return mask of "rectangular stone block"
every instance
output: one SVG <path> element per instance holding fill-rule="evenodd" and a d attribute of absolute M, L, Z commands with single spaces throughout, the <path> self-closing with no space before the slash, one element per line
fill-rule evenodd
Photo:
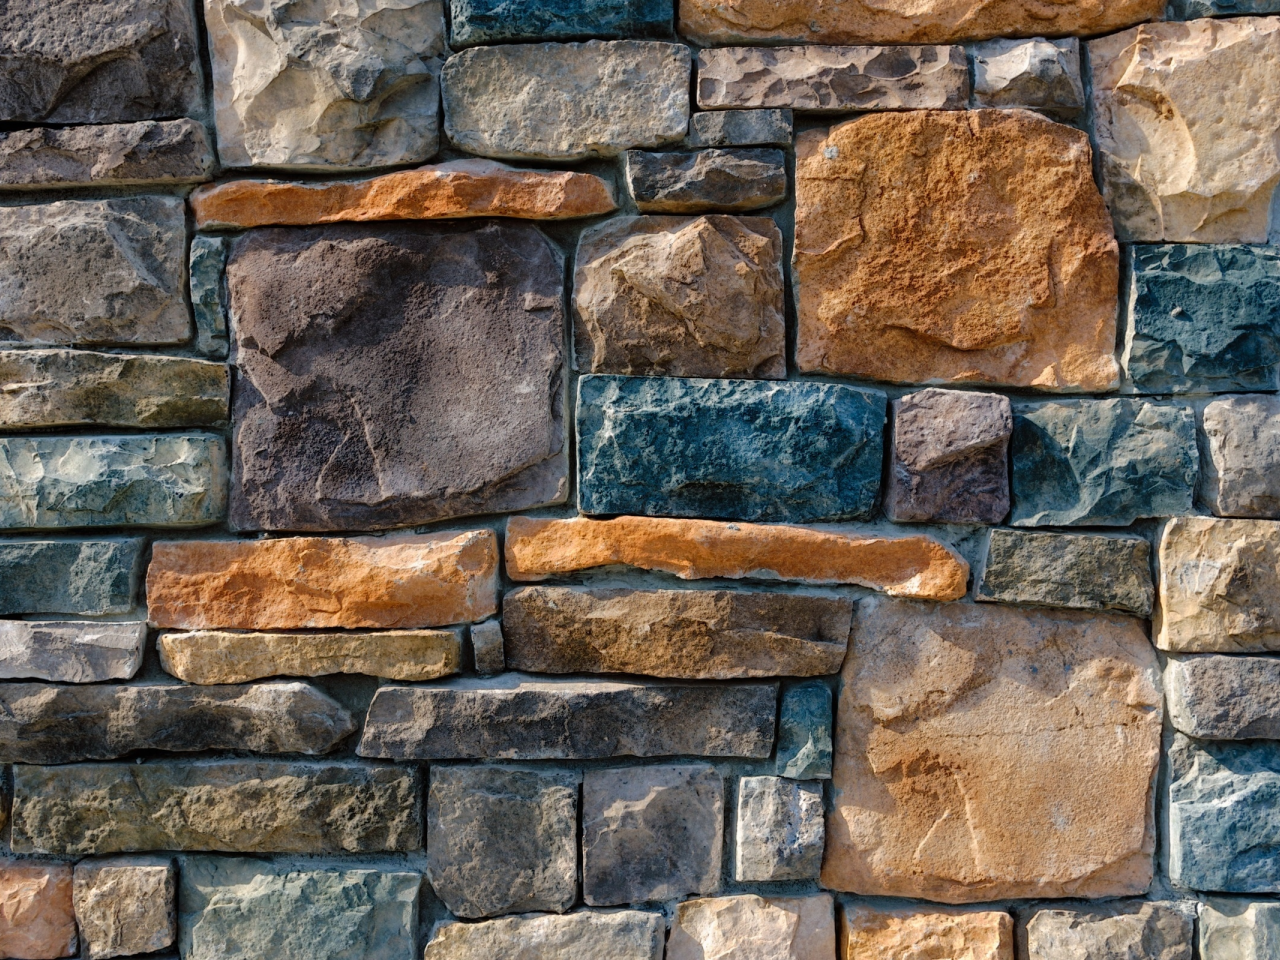
<path fill-rule="evenodd" d="M 426 948 L 425 960 L 492 960 L 497 957 L 518 957 L 522 960 L 558 960 L 579 955 L 617 960 L 663 960 L 665 924 L 662 914 L 629 910 L 582 911 L 562 916 L 539 914 L 511 917 L 480 923 L 446 922 L 437 925 Z"/>
<path fill-rule="evenodd" d="M 1056 119 L 1068 122 L 1083 112 L 1085 105 L 1079 42 L 1076 38 L 1054 40 L 1036 39 L 991 39 L 970 46 L 974 69 L 973 104 L 978 107 L 1038 110 Z"/>
<path fill-rule="evenodd" d="M 829 960 L 836 955 L 833 901 L 829 894 L 806 897 L 787 897 L 746 895 L 690 900 L 677 905 L 665 960 L 703 960 L 722 957 L 737 960 Z"/>
<path fill-rule="evenodd" d="M 506 668 L 505 657 L 505 641 L 501 620 L 489 620 L 472 626 L 469 632 L 474 664 L 477 672 L 483 675 L 490 675 L 503 672 Z"/>
<path fill-rule="evenodd" d="M 225 281 L 225 266 L 232 239 L 224 236 L 210 236 L 198 234 L 191 239 L 189 251 L 189 288 L 195 322 L 196 337 L 195 348 L 201 355 L 218 359 L 226 359 L 229 352 L 227 291 Z M 191 200 L 199 224 L 199 213 L 194 194 Z"/>
<path fill-rule="evenodd" d="M 733 212 L 755 210 L 781 202 L 787 196 L 787 179 L 784 153 L 780 150 L 757 148 L 713 149 L 687 152 L 671 151 L 657 153 L 637 150 L 626 151 L 624 155 L 624 173 L 629 191 L 639 210 L 646 213 L 687 214 L 716 211 Z"/>
<path fill-rule="evenodd" d="M 149 184 L 165 185 L 205 181 L 212 178 L 214 160 L 206 129 L 194 119 L 171 120 L 58 128 L 38 127 L 0 133 L 0 188 L 36 189 L 41 187 L 126 186 Z"/>
<path fill-rule="evenodd" d="M 513 0 L 450 0 L 450 46 L 456 50 L 475 45 L 589 38 L 614 39 L 669 37 L 672 31 L 672 5 L 664 0 Z"/>
<path fill-rule="evenodd" d="M 142 663 L 147 631 L 146 622 L 69 622 L 0 620 L 0 679 L 31 679 L 70 683 L 95 683 L 115 679 L 130 679 L 136 674 Z"/>
<path fill-rule="evenodd" d="M 742 683 L 707 685 L 542 679 L 513 672 L 493 678 L 470 678 L 430 687 L 382 686 L 370 706 L 358 752 L 360 756 L 399 759 L 496 759 L 529 760 L 686 755 L 693 756 L 767 758 L 774 742 L 778 685 L 774 683 Z"/>
<path fill-rule="evenodd" d="M 0 955 L 23 960 L 47 960 L 77 956 L 78 940 L 72 893 L 73 877 L 71 865 L 0 860 L 0 939 Z"/>
<path fill-rule="evenodd" d="M 1111 904 L 1082 907 L 1038 909 L 1028 920 L 1025 928 L 1026 954 L 1029 960 L 1069 960 L 1082 955 L 1107 960 L 1124 957 L 1147 958 L 1154 960 L 1192 960 L 1194 933 L 1194 905 L 1171 902 L 1119 901 Z"/>
<path fill-rule="evenodd" d="M 746 146 L 790 146 L 794 135 L 793 115 L 791 109 L 777 108 L 773 109 L 735 109 L 698 112 L 691 115 L 689 132 L 683 145 L 692 148 Z"/>
<path fill-rule="evenodd" d="M 1269 657 L 1202 655 L 1168 657 L 1164 674 L 1166 698 L 1171 720 L 1175 728 L 1191 737 L 1217 740 L 1280 739 L 1280 659 Z"/>
<path fill-rule="evenodd" d="M 1266 395 L 1223 397 L 1210 403 L 1203 409 L 1201 425 L 1205 442 L 1202 447 L 1200 499 L 1216 516 L 1273 519 L 1280 518 L 1280 398 Z"/>
<path fill-rule="evenodd" d="M 82 861 L 75 866 L 73 887 L 76 915 L 90 960 L 158 952 L 173 945 L 176 938 L 176 896 L 177 872 L 173 859 L 149 858 L 115 858 Z"/>
<path fill-rule="evenodd" d="M 1204 958 L 1216 957 L 1237 958 L 1241 960 L 1266 960 L 1280 952 L 1280 904 L 1272 902 L 1253 902 L 1240 898 L 1213 897 L 1204 899 L 1199 908 L 1199 957 Z"/>
<path fill-rule="evenodd" d="M 127 613 L 133 609 L 146 541 L 138 539 L 112 540 L 0 541 L 0 582 L 6 586 L 0 593 L 0 614 L 28 614 L 90 616 Z"/>
<path fill-rule="evenodd" d="M 823 681 L 809 681 L 784 686 L 780 708 L 775 767 L 778 776 L 797 780 L 830 779 L 832 763 L 832 691 Z"/>
<path fill-rule="evenodd" d="M 1225 16 L 1230 17 L 1255 14 L 1273 14 L 1280 13 L 1280 0 L 1170 0 L 1167 11 L 1167 20 L 1192 20 L 1204 18 Z"/>
<path fill-rule="evenodd" d="M 909 956 L 922 943 L 943 943 L 947 952 L 972 960 L 1015 960 L 1013 918 L 1006 912 L 975 910 L 956 910 L 934 907 L 906 908 L 884 908 L 867 904 L 844 904 L 841 909 L 841 945 L 846 957 L 886 957 Z"/>
<path fill-rule="evenodd" d="M 762 777 L 741 777 L 738 782 L 735 840 L 734 877 L 738 882 L 800 880 L 816 880 L 819 876 L 824 845 L 823 788 L 820 782 L 805 782 L 766 776 Z"/>

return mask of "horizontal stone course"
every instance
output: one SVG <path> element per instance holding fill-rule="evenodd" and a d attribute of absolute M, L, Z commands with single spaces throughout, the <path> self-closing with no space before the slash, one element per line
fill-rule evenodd
<path fill-rule="evenodd" d="M 521 960 L 558 960 L 580 954 L 617 960 L 662 960 L 664 953 L 665 923 L 662 914 L 632 910 L 581 911 L 565 915 L 532 914 L 502 918 L 481 923 L 445 922 L 437 925 L 426 948 L 425 960 L 491 960 L 497 956 L 517 957 Z"/>
<path fill-rule="evenodd" d="M 0 540 L 0 582 L 6 586 L 0 593 L 0 615 L 27 614 L 89 616 L 128 613 L 133 610 L 146 542 L 140 539 L 116 539 L 112 540 Z"/>
<path fill-rule="evenodd" d="M 624 171 L 629 191 L 639 210 L 646 213 L 686 214 L 713 211 L 732 212 L 754 210 L 781 202 L 787 196 L 787 179 L 784 154 L 779 150 L 759 148 L 714 148 L 690 152 L 671 151 L 659 153 L 631 150 L 624 153 Z"/>
<path fill-rule="evenodd" d="M 33 189 L 44 187 L 73 187 L 95 185 L 123 186 L 198 182 L 211 179 L 215 162 L 206 129 L 194 120 L 182 119 L 64 128 L 39 127 L 0 133 L 0 188 Z"/>
<path fill-rule="evenodd" d="M 75 622 L 2 620 L 0 624 L 0 678 L 45 680 L 63 683 L 93 683 L 116 679 L 131 679 L 142 665 L 147 630 L 145 622 Z"/>

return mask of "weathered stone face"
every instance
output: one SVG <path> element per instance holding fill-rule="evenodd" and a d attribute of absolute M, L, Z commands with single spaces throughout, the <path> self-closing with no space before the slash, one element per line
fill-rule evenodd
<path fill-rule="evenodd" d="M 778 777 L 741 777 L 738 782 L 738 799 L 736 823 L 734 877 L 738 882 L 796 880 L 816 880 L 820 872 L 824 841 L 823 792 L 821 784 L 816 782 L 799 782 Z"/>
<path fill-rule="evenodd" d="M 204 181 L 212 177 L 213 155 L 205 128 L 193 119 L 60 128 L 39 127 L 0 133 L 0 188 L 76 187 L 100 184 L 118 186 L 158 183 L 172 184 Z"/>
<path fill-rule="evenodd" d="M 1042 909 L 1035 912 L 1025 926 L 1029 960 L 1071 960 L 1083 956 L 1100 960 L 1126 960 L 1131 957 L 1146 960 L 1193 960 L 1194 914 L 1174 903 L 1122 901 L 1115 904 L 1077 909 Z"/>
<path fill-rule="evenodd" d="M 1171 0 L 1167 10 L 1167 20 L 1192 20 L 1206 17 L 1235 16 L 1250 14 L 1267 14 L 1280 13 L 1280 2 L 1276 0 Z"/>
<path fill-rule="evenodd" d="M 961 113 L 914 111 L 866 116 L 797 137 L 795 279 L 798 286 L 797 364 L 800 370 L 899 382 L 982 382 L 1063 391 L 1110 390 L 1117 382 L 1115 355 L 1119 253 L 1107 212 L 1092 176 L 1087 135 L 1026 111 L 980 110 Z"/>
<path fill-rule="evenodd" d="M 73 622 L 0 620 L 0 678 L 45 680 L 66 683 L 93 683 L 115 679 L 131 679 L 142 664 L 147 631 L 145 622 Z"/>
<path fill-rule="evenodd" d="M 742 211 L 753 210 L 779 203 L 787 194 L 785 156 L 779 149 L 737 148 L 655 153 L 635 150 L 626 151 L 624 171 L 629 191 L 640 211 L 651 213 L 696 213 L 710 211 Z"/>
<path fill-rule="evenodd" d="M 119 858 L 105 861 L 82 861 L 75 867 L 73 885 L 75 912 L 91 960 L 157 952 L 173 945 L 176 938 L 176 869 L 172 859 Z"/>
<path fill-rule="evenodd" d="M 749 895 L 691 900 L 677 905 L 666 954 L 667 960 L 828 960 L 835 955 L 835 934 L 832 897 L 823 894 L 810 897 L 764 897 Z"/>
<path fill-rule="evenodd" d="M 1217 740 L 1280 739 L 1280 659 L 1259 656 L 1170 656 L 1165 669 L 1164 680 L 1169 714 L 1175 728 L 1191 737 Z"/>
<path fill-rule="evenodd" d="M 775 763 L 778 776 L 800 780 L 830 779 L 832 760 L 832 690 L 822 681 L 811 681 L 784 687 L 781 701 Z"/>
<path fill-rule="evenodd" d="M 7 861 L 0 861 L 0 916 L 5 922 L 0 925 L 0 953 L 8 957 L 62 958 L 76 956 L 78 947 L 77 929 L 72 897 L 72 869 L 70 865 Z"/>
<path fill-rule="evenodd" d="M 689 132 L 684 145 L 692 148 L 746 146 L 791 146 L 794 127 L 791 109 L 734 109 L 698 112 L 691 115 Z"/>
<path fill-rule="evenodd" d="M 1202 431 L 1207 444 L 1201 458 L 1201 476 L 1200 497 L 1217 516 L 1280 519 L 1280 399 L 1266 395 L 1223 397 L 1207 405 L 1202 413 Z"/>
<path fill-rule="evenodd" d="M 1023 108 L 1041 111 L 1056 119 L 1071 120 L 1083 111 L 1085 103 L 1080 67 L 1079 41 L 1074 38 L 1059 40 L 1032 39 L 1028 40 L 1004 39 L 989 40 L 972 45 L 974 68 L 973 102 L 977 107 Z"/>
<path fill-rule="evenodd" d="M 860 904 L 842 906 L 840 936 L 846 956 L 857 957 L 864 954 L 871 957 L 909 956 L 921 944 L 938 944 L 951 955 L 972 960 L 1014 960 L 1014 935 L 1012 918 L 1006 913 L 990 911 L 962 911 L 937 908 L 905 909 L 883 908 Z"/>
<path fill-rule="evenodd" d="M 627 910 L 602 912 L 583 911 L 562 916 L 533 914 L 478 923 L 445 923 L 437 926 L 425 953 L 425 960 L 491 960 L 497 956 L 517 960 L 568 960 L 575 955 L 624 960 L 663 960 L 665 923 L 661 914 Z"/>
<path fill-rule="evenodd" d="M 1156 658 L 1140 621 L 1107 615 L 958 604 L 932 606 L 875 598 L 860 602 L 845 668 L 837 723 L 833 810 L 828 816 L 823 886 L 868 895 L 908 896 L 955 904 L 1017 897 L 1112 896 L 1145 893 L 1153 872 L 1152 789 L 1160 754 L 1161 698 Z M 1053 836 L 1052 845 L 1027 844 L 1027 836 Z"/>
<path fill-rule="evenodd" d="M 484 676 L 503 672 L 506 668 L 505 655 L 505 641 L 501 620 L 489 620 L 472 626 L 469 632 L 476 671 Z"/>
<path fill-rule="evenodd" d="M 567 491 L 563 412 L 563 272 L 560 255 L 532 225 L 489 222 L 464 226 L 335 227 L 254 232 L 237 242 L 227 268 L 235 331 L 234 464 L 231 523 L 240 529 L 329 531 L 383 529 L 457 516 L 521 509 L 562 500 Z"/>
<path fill-rule="evenodd" d="M 585 37 L 615 39 L 671 36 L 672 7 L 662 0 L 567 0 L 450 0 L 451 23 L 450 44 L 455 50 L 477 45 L 544 40 L 570 40 Z"/>
<path fill-rule="evenodd" d="M 127 613 L 133 609 L 143 553 L 147 543 L 143 540 L 100 540 L 78 541 L 59 540 L 55 541 L 0 541 L 0 581 L 6 588 L 0 595 L 0 614 L 27 614 L 88 616 Z"/>
<path fill-rule="evenodd" d="M 1199 909 L 1199 954 L 1202 958 L 1219 956 L 1244 960 L 1264 960 L 1275 953 L 1280 944 L 1280 904 L 1269 902 L 1252 903 L 1244 899 L 1215 897 L 1205 898 Z"/>
<path fill-rule="evenodd" d="M 196 329 L 195 350 L 203 356 L 225 360 L 229 353 L 229 341 L 227 325 L 227 297 L 225 287 L 224 269 L 231 241 L 228 237 L 197 234 L 191 240 L 189 252 L 189 287 Z"/>

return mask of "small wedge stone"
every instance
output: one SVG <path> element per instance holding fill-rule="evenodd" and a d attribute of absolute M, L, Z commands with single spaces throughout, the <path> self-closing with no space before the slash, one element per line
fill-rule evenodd
<path fill-rule="evenodd" d="M 472 626 L 470 633 L 473 656 L 477 672 L 483 675 L 490 675 L 503 672 L 506 668 L 505 651 L 505 638 L 501 621 L 490 620 Z"/>
<path fill-rule="evenodd" d="M 794 124 L 791 110 L 783 108 L 766 109 L 742 109 L 696 112 L 690 118 L 690 131 L 683 145 L 692 148 L 750 146 L 790 146 L 794 135 Z"/>
<path fill-rule="evenodd" d="M 830 779 L 832 771 L 832 693 L 830 687 L 820 681 L 811 681 L 787 686 L 783 691 L 779 717 L 779 724 L 775 764 L 777 776 L 800 780 Z"/>
<path fill-rule="evenodd" d="M 1201 905 L 1199 915 L 1199 957 L 1204 958 L 1222 957 L 1230 960 L 1266 960 L 1280 953 L 1280 904 L 1273 902 L 1251 902 L 1244 899 L 1215 897 L 1205 899 Z"/>
<path fill-rule="evenodd" d="M 1265 395 L 1226 397 L 1206 405 L 1202 415 L 1202 432 L 1206 442 L 1201 458 L 1201 498 L 1216 516 L 1273 519 L 1280 518 L 1280 398 Z"/>
<path fill-rule="evenodd" d="M 974 44 L 971 48 L 974 68 L 973 102 L 977 107 L 1018 108 L 1038 110 L 1056 119 L 1069 121 L 1084 111 L 1085 97 L 1081 76 L 1079 40 L 1073 38 L 1052 40 L 1038 39 L 995 39 Z"/>
<path fill-rule="evenodd" d="M 43 680 L 64 683 L 91 683 L 132 678 L 141 667 L 147 632 L 146 622 L 72 622 L 0 620 L 0 678 Z"/>

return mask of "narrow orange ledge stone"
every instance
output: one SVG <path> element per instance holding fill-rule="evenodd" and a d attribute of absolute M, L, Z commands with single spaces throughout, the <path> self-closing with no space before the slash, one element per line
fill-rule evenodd
<path fill-rule="evenodd" d="M 604 521 L 584 518 L 562 519 L 509 518 L 505 551 L 508 576 L 517 581 L 537 581 L 552 576 L 616 563 L 672 573 L 683 579 L 750 577 L 829 584 L 855 584 L 883 591 L 893 596 L 949 601 L 965 595 L 969 566 L 953 549 L 930 537 L 917 535 L 898 538 L 858 535 L 808 527 L 626 516 Z"/>
<path fill-rule="evenodd" d="M 577 172 L 516 169 L 493 161 L 468 159 L 387 174 L 362 181 L 288 182 L 269 180 L 238 180 L 201 187 L 189 197 L 198 228 L 246 228 L 271 225 L 306 225 L 347 222 L 489 217 L 554 220 L 587 217 L 609 213 L 617 208 L 610 185 L 598 176 Z"/>

